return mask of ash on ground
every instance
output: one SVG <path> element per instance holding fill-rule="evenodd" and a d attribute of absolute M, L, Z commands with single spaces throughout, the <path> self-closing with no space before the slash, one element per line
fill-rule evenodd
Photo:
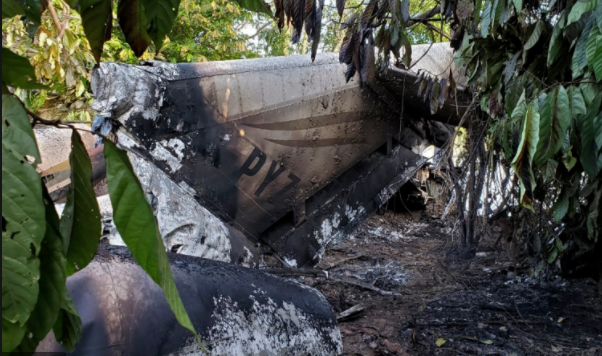
<path fill-rule="evenodd" d="M 337 313 L 343 313 L 340 324 L 345 346 L 345 355 L 455 356 L 459 355 L 538 356 L 602 356 L 602 310 L 598 284 L 592 280 L 564 280 L 557 278 L 531 278 L 530 268 L 515 265 L 508 256 L 505 245 L 493 247 L 500 238 L 501 230 L 493 228 L 483 239 L 476 257 L 472 260 L 457 259 L 454 250 L 458 243 L 452 239 L 453 227 L 423 211 L 418 213 L 389 211 L 382 215 L 373 217 L 346 240 L 327 254 L 318 268 L 329 272 L 329 278 L 301 278 L 303 283 L 318 288 L 328 299 Z"/>

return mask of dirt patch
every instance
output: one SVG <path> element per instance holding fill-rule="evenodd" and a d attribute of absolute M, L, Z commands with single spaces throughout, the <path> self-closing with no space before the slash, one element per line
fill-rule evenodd
<path fill-rule="evenodd" d="M 503 247 L 494 253 L 495 236 L 485 238 L 474 260 L 455 259 L 453 251 L 456 244 L 452 239 L 452 227 L 440 220 L 431 218 L 420 213 L 412 215 L 388 212 L 382 216 L 375 216 L 355 232 L 353 236 L 326 255 L 319 268 L 329 271 L 330 279 L 303 278 L 303 282 L 320 290 L 328 299 L 338 314 L 356 306 L 365 311 L 347 318 L 340 325 L 345 347 L 345 355 L 402 355 L 406 356 L 457 355 L 541 356 L 556 355 L 569 355 L 602 356 L 602 315 L 596 282 L 589 280 L 564 280 L 554 277 L 530 278 L 530 269 L 524 266 L 516 266 L 508 259 Z"/>

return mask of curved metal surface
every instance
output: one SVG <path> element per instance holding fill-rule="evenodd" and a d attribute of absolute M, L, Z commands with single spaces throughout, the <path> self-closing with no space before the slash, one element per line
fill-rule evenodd
<path fill-rule="evenodd" d="M 213 356 L 329 356 L 342 355 L 342 344 L 335 314 L 326 300 L 319 292 L 295 282 L 224 263 L 171 254 L 170 258 L 175 280 L 185 306 L 197 331 Z M 133 260 L 119 256 L 127 256 L 127 249 L 101 246 L 100 254 L 89 267 L 68 279 L 68 287 L 83 322 L 83 337 L 72 356 L 132 356 L 203 355 L 191 334 L 178 324 L 169 307 L 162 292 Z M 39 352 L 63 351 L 50 335 L 39 348 Z"/>
<path fill-rule="evenodd" d="M 331 242 L 309 218 L 334 199 L 350 189 L 350 177 L 340 178 L 347 172 L 355 173 L 357 179 L 368 174 L 362 162 L 382 150 L 392 149 L 391 140 L 405 133 L 407 124 L 421 119 L 420 110 L 406 110 L 400 124 L 400 108 L 383 101 L 374 79 L 362 88 L 357 81 L 345 82 L 345 66 L 339 65 L 337 55 L 322 55 L 314 64 L 307 56 L 192 64 L 169 64 L 154 62 L 144 66 L 131 66 L 104 62 L 93 74 L 94 106 L 102 120 L 110 120 L 118 130 L 119 143 L 133 154 L 151 163 L 167 174 L 172 181 L 213 214 L 243 233 L 252 243 L 264 242 L 294 265 L 315 264 L 321 255 L 320 251 Z M 380 186 L 368 190 L 375 194 L 359 194 L 348 201 L 351 211 L 365 210 L 361 220 L 370 215 L 373 209 L 366 210 L 377 199 L 378 192 L 398 174 L 395 160 L 390 160 L 379 178 L 371 178 L 366 181 Z M 420 160 L 409 152 L 429 137 L 423 134 L 418 142 L 400 142 L 407 150 L 401 153 L 406 162 Z M 348 223 L 332 224 L 337 231 Z M 327 191 L 331 196 L 316 199 Z M 394 92 L 394 96 L 403 96 L 402 92 Z"/>

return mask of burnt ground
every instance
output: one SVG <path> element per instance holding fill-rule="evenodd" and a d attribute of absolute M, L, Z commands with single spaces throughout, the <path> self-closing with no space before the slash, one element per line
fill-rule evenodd
<path fill-rule="evenodd" d="M 349 319 L 340 321 L 346 355 L 397 355 L 408 356 L 455 355 L 545 356 L 549 355 L 602 356 L 602 308 L 597 283 L 591 280 L 564 280 L 556 277 L 530 278 L 531 270 L 514 265 L 509 258 L 502 243 L 499 248 L 492 248 L 498 238 L 494 232 L 484 237 L 475 259 L 471 260 L 459 259 L 454 251 L 456 243 L 451 240 L 452 228 L 443 221 L 429 217 L 427 213 L 389 213 L 374 217 L 356 231 L 353 236 L 328 253 L 319 268 L 329 271 L 329 279 L 302 278 L 303 282 L 319 289 L 328 299 L 338 314 L 354 307 L 364 307 L 365 311 Z"/>

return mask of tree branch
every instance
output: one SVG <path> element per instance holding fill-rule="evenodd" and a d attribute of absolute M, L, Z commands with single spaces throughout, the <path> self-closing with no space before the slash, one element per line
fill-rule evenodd
<path fill-rule="evenodd" d="M 257 31 L 254 35 L 250 36 L 247 37 L 247 41 L 248 40 L 255 38 L 261 34 L 267 28 L 272 24 L 270 23 L 269 22 L 257 29 Z"/>
<path fill-rule="evenodd" d="M 441 12 L 441 7 L 442 6 L 438 5 L 436 6 L 430 10 L 417 16 L 409 21 L 406 25 L 409 27 L 419 23 L 424 23 L 429 21 L 426 21 L 440 14 Z"/>

